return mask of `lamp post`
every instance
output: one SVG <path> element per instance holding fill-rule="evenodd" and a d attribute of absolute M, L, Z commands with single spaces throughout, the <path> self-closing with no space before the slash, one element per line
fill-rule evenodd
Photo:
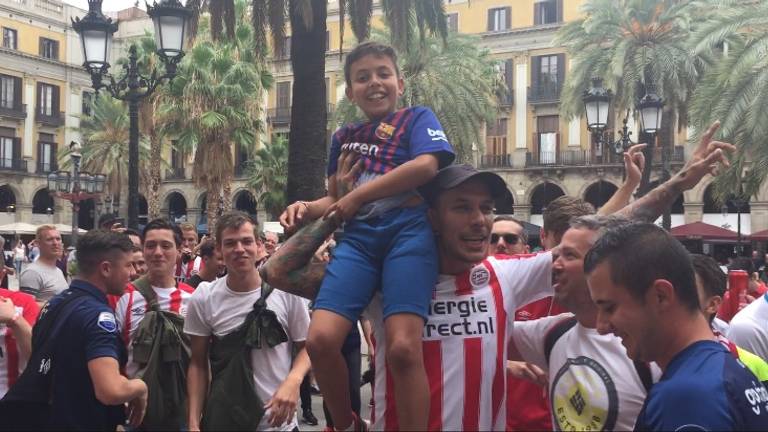
<path fill-rule="evenodd" d="M 152 69 L 149 76 L 141 75 L 137 63 L 138 59 L 136 45 L 130 45 L 128 63 L 123 65 L 124 73 L 123 77 L 117 81 L 108 72 L 109 67 L 108 56 L 113 33 L 117 30 L 117 24 L 103 14 L 101 10 L 102 0 L 88 0 L 89 12 L 82 19 L 78 18 L 72 20 L 74 30 L 80 35 L 85 61 L 83 65 L 90 74 L 93 88 L 98 92 L 102 88 L 107 90 L 112 97 L 129 102 L 129 121 L 128 216 L 128 227 L 136 229 L 138 225 L 139 138 L 138 121 L 139 100 L 149 96 L 164 80 L 170 81 L 175 77 L 178 64 L 184 55 L 183 46 L 188 20 L 192 13 L 191 9 L 186 8 L 177 0 L 162 0 L 153 6 L 147 5 L 147 13 L 152 19 L 154 23 L 157 54 L 165 65 L 165 74 Z"/>
<path fill-rule="evenodd" d="M 71 145 L 71 151 L 70 156 L 72 163 L 72 172 L 62 171 L 58 171 L 50 173 L 47 178 L 49 192 L 53 195 L 71 202 L 72 204 L 72 245 L 76 244 L 79 229 L 78 225 L 79 207 L 80 202 L 92 198 L 97 198 L 104 190 L 106 176 L 102 174 L 96 174 L 92 175 L 86 172 L 80 172 L 80 164 L 82 156 L 80 153 L 81 148 L 80 144 L 73 141 Z"/>
<path fill-rule="evenodd" d="M 741 215 L 743 206 L 748 202 L 748 197 L 744 197 L 744 185 L 746 181 L 744 177 L 742 177 L 739 182 L 739 189 L 737 194 L 731 200 L 737 211 L 737 256 L 739 257 L 743 256 L 742 232 L 741 227 Z"/>

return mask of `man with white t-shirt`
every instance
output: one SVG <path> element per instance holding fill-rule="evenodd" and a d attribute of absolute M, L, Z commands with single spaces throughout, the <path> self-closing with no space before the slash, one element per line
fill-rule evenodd
<path fill-rule="evenodd" d="M 599 232 L 604 226 L 629 222 L 625 220 L 584 216 L 571 221 L 571 228 L 566 231 L 556 251 L 557 257 L 553 265 L 554 296 L 556 301 L 571 313 L 515 323 L 510 346 L 510 357 L 532 363 L 548 373 L 548 395 L 552 406 L 553 430 L 629 430 L 633 428 L 650 386 L 660 377 L 658 366 L 632 362 L 619 338 L 611 334 L 602 335 L 596 330 L 597 308 L 591 299 L 583 267 L 584 257 L 599 236 Z"/>
<path fill-rule="evenodd" d="M 727 331 L 727 337 L 738 346 L 748 350 L 760 357 L 768 362 L 768 292 L 745 307 L 735 315 L 731 321 Z"/>
<path fill-rule="evenodd" d="M 298 428 L 295 412 L 301 382 L 310 368 L 309 358 L 304 348 L 309 322 L 309 313 L 303 299 L 285 292 L 263 288 L 260 276 L 255 266 L 260 242 L 256 232 L 257 226 L 247 214 L 234 210 L 221 216 L 216 225 L 216 242 L 228 271 L 227 275 L 212 282 L 202 282 L 192 296 L 184 330 L 190 336 L 192 354 L 187 379 L 189 392 L 188 421 L 189 430 L 209 429 L 214 430 L 235 428 L 232 422 L 249 415 L 247 425 L 237 423 L 239 429 L 291 431 Z M 226 383 L 240 360 L 240 352 L 250 346 L 250 361 L 245 365 L 240 364 L 253 379 L 253 390 L 239 391 L 252 384 L 239 382 L 231 386 Z M 224 345 L 243 332 L 243 323 L 248 329 L 245 336 L 253 334 L 272 334 L 273 338 L 257 336 L 257 340 L 236 341 L 241 347 L 229 361 L 217 347 Z M 253 414 L 261 406 L 249 406 L 244 399 L 260 401 L 266 410 L 260 419 Z M 266 328 L 259 326 L 267 316 L 276 327 Z M 300 352 L 292 361 L 292 349 L 294 345 Z M 252 313 L 260 315 L 252 322 L 249 318 Z M 282 339 L 273 337 L 276 331 L 282 335 Z"/>

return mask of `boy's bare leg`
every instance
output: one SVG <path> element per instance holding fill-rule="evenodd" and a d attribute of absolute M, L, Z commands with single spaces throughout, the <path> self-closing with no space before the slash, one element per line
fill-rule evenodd
<path fill-rule="evenodd" d="M 423 318 L 417 315 L 409 313 L 392 314 L 385 320 L 386 338 L 386 361 L 393 380 L 398 421 L 400 430 L 426 430 L 428 425 L 430 402 L 430 390 L 423 361 L 422 344 L 422 336 L 424 324 Z"/>
<path fill-rule="evenodd" d="M 342 345 L 352 327 L 352 323 L 344 317 L 331 311 L 319 309 L 313 312 L 306 346 L 319 387 L 337 430 L 347 429 L 353 422 L 352 412 L 347 371 L 348 367 L 341 352 Z"/>

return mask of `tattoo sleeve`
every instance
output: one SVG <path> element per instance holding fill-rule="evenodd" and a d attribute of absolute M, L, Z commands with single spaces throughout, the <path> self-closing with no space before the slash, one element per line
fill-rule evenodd
<path fill-rule="evenodd" d="M 615 214 L 633 220 L 652 223 L 662 214 L 664 210 L 672 205 L 682 191 L 679 185 L 681 179 L 677 176 L 673 176 L 670 180 L 655 188 L 642 197 L 620 210 Z"/>
<path fill-rule="evenodd" d="M 325 272 L 326 263 L 313 260 L 314 253 L 322 245 L 326 238 L 336 230 L 339 225 L 333 218 L 316 220 L 301 229 L 283 244 L 264 264 L 259 270 L 264 281 L 280 290 L 309 299 L 314 299 Z"/>

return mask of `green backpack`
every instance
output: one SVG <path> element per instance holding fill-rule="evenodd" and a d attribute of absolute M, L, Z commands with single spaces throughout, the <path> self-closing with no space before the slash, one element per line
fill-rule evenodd
<path fill-rule="evenodd" d="M 270 286 L 264 283 L 260 297 L 241 325 L 233 332 L 221 337 L 213 336 L 209 357 L 211 366 L 212 376 L 210 391 L 207 398 L 201 423 L 201 430 L 256 431 L 265 412 L 262 402 L 257 394 L 254 383 L 250 355 L 251 349 L 261 349 L 264 343 L 271 348 L 288 341 L 288 337 L 274 312 L 267 309 L 266 300 L 273 290 Z M 264 368 L 270 365 L 259 365 Z"/>
<path fill-rule="evenodd" d="M 187 423 L 187 395 L 186 374 L 190 359 L 190 338 L 183 333 L 184 319 L 181 315 L 170 311 L 159 310 L 156 294 L 146 278 L 140 278 L 133 283 L 147 303 L 146 313 L 135 333 L 132 344 L 133 348 L 133 359 L 140 367 L 137 377 L 142 379 L 149 389 L 146 413 L 141 428 L 145 430 L 181 430 Z"/>

